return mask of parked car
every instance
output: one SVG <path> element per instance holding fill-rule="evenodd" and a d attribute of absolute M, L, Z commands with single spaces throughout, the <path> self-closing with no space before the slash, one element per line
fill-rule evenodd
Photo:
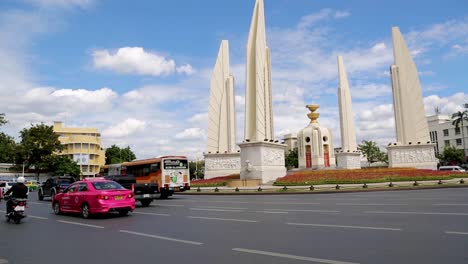
<path fill-rule="evenodd" d="M 6 193 L 15 183 L 13 182 L 1 181 L 0 183 L 0 187 L 2 190 L 2 194 Z"/>
<path fill-rule="evenodd" d="M 41 202 L 45 197 L 51 197 L 52 200 L 54 196 L 54 195 L 65 189 L 73 183 L 75 182 L 75 181 L 74 177 L 70 176 L 55 176 L 50 178 L 44 182 L 38 191 L 38 198 Z"/>
<path fill-rule="evenodd" d="M 154 183 L 137 183 L 135 176 L 130 174 L 124 175 L 110 175 L 103 177 L 108 180 L 112 180 L 118 183 L 129 190 L 133 190 L 135 196 L 135 200 L 141 202 L 142 206 L 146 207 L 150 205 L 150 204 L 155 198 L 159 197 L 158 188 L 158 184 Z"/>
<path fill-rule="evenodd" d="M 28 188 L 29 191 L 34 191 L 38 189 L 39 187 L 39 183 L 36 181 L 27 181 L 25 184 Z"/>
<path fill-rule="evenodd" d="M 461 168 L 463 167 L 457 166 L 442 166 L 438 169 L 441 171 L 450 171 L 465 172 L 465 169 Z"/>
<path fill-rule="evenodd" d="M 132 191 L 125 188 L 121 185 L 114 181 L 108 180 L 101 178 L 92 178 L 76 182 L 72 184 L 67 188 L 54 196 L 52 202 L 52 207 L 55 214 L 59 214 L 67 212 L 81 213 L 82 218 L 88 218 L 94 214 L 104 214 L 115 211 L 124 216 L 135 209 L 135 199 Z"/>

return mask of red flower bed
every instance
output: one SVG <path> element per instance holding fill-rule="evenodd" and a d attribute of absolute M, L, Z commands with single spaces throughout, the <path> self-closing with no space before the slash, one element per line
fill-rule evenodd
<path fill-rule="evenodd" d="M 462 173 L 450 171 L 442 171 L 426 170 L 407 168 L 380 168 L 378 169 L 334 170 L 319 170 L 294 172 L 284 177 L 278 178 L 275 183 L 275 185 L 311 185 L 316 184 L 361 183 L 383 182 L 396 181 L 429 180 L 449 179 L 459 177 L 468 177 L 468 173 Z"/>
<path fill-rule="evenodd" d="M 194 187 L 210 187 L 221 186 L 225 186 L 229 180 L 238 179 L 240 179 L 240 175 L 238 174 L 235 174 L 226 176 L 219 177 L 215 177 L 215 178 L 199 180 L 192 180 L 191 182 L 191 186 Z"/>

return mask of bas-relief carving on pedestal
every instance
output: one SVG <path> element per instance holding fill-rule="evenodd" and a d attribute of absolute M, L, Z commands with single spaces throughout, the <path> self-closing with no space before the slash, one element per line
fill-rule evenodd
<path fill-rule="evenodd" d="M 435 162 L 437 161 L 435 157 L 435 153 L 434 149 L 406 149 L 404 150 L 396 151 L 392 153 L 392 158 L 393 162 L 398 163 L 416 163 Z"/>
<path fill-rule="evenodd" d="M 263 161 L 263 165 L 268 166 L 284 166 L 285 162 L 284 155 L 284 150 L 282 149 L 267 149 L 265 150 L 264 150 L 262 159 Z"/>
<path fill-rule="evenodd" d="M 435 155 L 434 144 L 424 144 L 426 145 L 404 146 L 391 146 L 387 147 L 388 152 L 389 156 L 389 167 L 412 167 L 422 169 L 429 169 L 436 170 L 438 161 Z"/>
<path fill-rule="evenodd" d="M 216 169 L 239 169 L 240 171 L 240 158 L 224 158 L 221 157 L 217 158 L 208 158 L 205 162 L 205 169 L 215 170 Z"/>
<path fill-rule="evenodd" d="M 226 154 L 205 154 L 205 179 L 210 179 L 214 177 L 225 176 L 233 174 L 239 174 L 241 169 L 240 158 L 240 153 L 228 153 Z"/>

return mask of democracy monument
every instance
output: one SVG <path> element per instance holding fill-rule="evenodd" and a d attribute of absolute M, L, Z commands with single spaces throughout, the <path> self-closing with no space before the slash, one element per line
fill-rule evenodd
<path fill-rule="evenodd" d="M 229 60 L 229 45 L 227 40 L 222 41 L 211 79 L 210 94 L 207 152 L 205 152 L 205 179 L 239 173 L 241 181 L 262 184 L 271 182 L 278 178 L 286 175 L 285 158 L 286 145 L 278 143 L 274 135 L 274 123 L 272 97 L 271 64 L 270 50 L 267 46 L 263 0 L 256 0 L 252 17 L 247 45 L 246 68 L 244 138 L 239 144 L 236 140 L 236 128 L 234 84 L 234 76 L 230 73 Z M 388 144 L 389 167 L 410 167 L 436 170 L 437 160 L 435 156 L 434 145 L 430 139 L 417 69 L 401 33 L 397 27 L 392 27 L 394 63 L 391 67 L 391 78 L 395 120 L 396 142 Z M 317 110 L 320 105 L 313 104 L 305 106 L 311 111 L 307 115 L 310 120 L 309 125 L 297 133 L 299 169 L 323 169 L 328 167 L 342 169 L 360 169 L 361 154 L 357 147 L 355 127 L 353 117 L 351 93 L 343 58 L 339 55 L 337 59 L 339 78 L 338 95 L 341 141 L 341 150 L 334 152 L 332 131 L 318 123 L 319 114 Z"/>

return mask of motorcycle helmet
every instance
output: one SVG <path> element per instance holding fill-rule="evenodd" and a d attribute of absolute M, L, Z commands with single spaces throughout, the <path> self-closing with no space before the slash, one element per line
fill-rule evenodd
<path fill-rule="evenodd" d="M 22 177 L 18 177 L 17 179 L 17 183 L 23 183 L 24 185 L 25 181 L 25 178 L 21 176 Z"/>

